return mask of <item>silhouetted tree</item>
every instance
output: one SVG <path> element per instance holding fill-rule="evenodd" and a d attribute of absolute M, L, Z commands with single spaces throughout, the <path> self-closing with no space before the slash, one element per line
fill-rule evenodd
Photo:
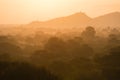
<path fill-rule="evenodd" d="M 40 50 L 36 51 L 32 54 L 34 55 L 31 55 L 30 59 L 32 60 L 33 64 L 37 64 L 41 66 L 43 66 L 51 64 L 53 61 L 54 59 L 55 61 L 55 57 L 51 54 L 53 53 L 51 53 L 46 50 Z"/>
<path fill-rule="evenodd" d="M 72 57 L 80 57 L 78 58 L 83 57 L 90 58 L 93 54 L 93 50 L 89 45 L 85 44 L 81 39 L 80 43 L 79 41 L 75 39 L 71 39 L 67 41 L 67 49 L 69 52 L 67 53 L 71 54 Z"/>
<path fill-rule="evenodd" d="M 108 38 L 107 47 L 106 47 L 108 50 L 109 52 L 109 49 L 119 46 L 120 46 L 120 41 L 119 36 L 118 36 L 115 34 L 109 34 Z"/>
<path fill-rule="evenodd" d="M 13 42 L 14 40 L 13 39 L 8 37 L 9 36 L 0 36 L 0 58 L 1 56 L 0 60 L 6 60 L 15 59 L 16 57 L 16 59 L 22 55 L 21 52 L 22 54 L 22 49 L 18 46 L 16 46 L 18 45 Z"/>
<path fill-rule="evenodd" d="M 120 59 L 120 46 L 116 47 L 115 47 L 111 49 L 110 48 L 110 53 L 109 54 L 99 58 L 98 61 L 98 62 L 101 66 L 103 76 L 105 76 L 106 80 L 119 80 L 120 78 L 120 74 L 119 76 L 120 72 L 120 61 L 119 63 Z"/>
<path fill-rule="evenodd" d="M 31 65 L 27 63 L 18 63 L 20 62 L 8 63 L 10 62 L 6 63 L 4 61 L 3 65 L 1 62 L 0 65 L 1 66 L 4 66 L 2 71 L 0 71 L 0 80 L 58 80 L 58 77 L 53 74 L 44 68 L 39 68 Z M 1 70 L 2 67 L 0 67 Z"/>
<path fill-rule="evenodd" d="M 117 35 L 113 34 L 110 34 L 108 37 L 109 44 L 118 44 L 119 40 Z"/>
<path fill-rule="evenodd" d="M 68 74 L 71 76 L 68 76 L 68 79 L 75 80 L 101 80 L 100 76 L 101 78 L 100 72 L 97 68 L 96 62 L 95 64 L 94 61 L 90 59 L 86 58 L 73 58 L 75 59 L 71 60 L 69 64 L 71 65 L 68 65 L 72 68 L 68 70 L 70 70 L 72 71 Z M 74 79 L 71 79 L 72 78 Z"/>
<path fill-rule="evenodd" d="M 95 37 L 96 33 L 95 29 L 93 27 L 89 26 L 87 27 L 86 27 L 85 31 L 82 32 L 81 35 L 83 38 L 88 39 L 93 39 Z"/>
<path fill-rule="evenodd" d="M 57 59 L 62 59 L 66 57 L 66 44 L 62 39 L 55 37 L 51 37 L 45 45 L 44 49 L 48 51 L 50 53 L 52 53 L 50 55 Z"/>

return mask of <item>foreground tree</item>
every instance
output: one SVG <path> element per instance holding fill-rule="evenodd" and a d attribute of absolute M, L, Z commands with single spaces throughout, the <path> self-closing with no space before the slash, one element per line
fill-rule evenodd
<path fill-rule="evenodd" d="M 39 68 L 26 63 L 22 63 L 14 62 L 16 63 L 3 62 L 5 63 L 1 62 L 0 63 L 0 67 L 1 65 L 0 70 L 0 80 L 58 80 L 58 77 L 53 74 L 44 68 Z"/>
<path fill-rule="evenodd" d="M 98 59 L 98 62 L 101 66 L 103 76 L 105 76 L 106 80 L 119 80 L 120 78 L 120 61 L 119 63 L 120 59 L 120 46 L 116 47 L 115 47 L 111 49 L 110 48 L 110 53 L 109 54 L 102 57 Z"/>

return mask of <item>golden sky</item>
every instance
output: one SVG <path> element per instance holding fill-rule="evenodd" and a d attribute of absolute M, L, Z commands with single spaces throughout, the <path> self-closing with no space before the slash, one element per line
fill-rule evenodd
<path fill-rule="evenodd" d="M 104 14 L 116 11 L 120 11 L 120 0 L 0 0 L 0 24 L 17 24 L 28 23 L 34 20 L 38 20 L 43 21 L 58 17 L 69 15 L 80 11 L 85 12 L 88 16 L 93 17 L 95 17 Z"/>

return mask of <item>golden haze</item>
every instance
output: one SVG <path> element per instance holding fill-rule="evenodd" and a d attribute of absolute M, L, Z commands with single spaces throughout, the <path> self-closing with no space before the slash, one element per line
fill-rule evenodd
<path fill-rule="evenodd" d="M 87 13 L 89 16 L 94 17 L 99 15 L 116 11 L 120 11 L 120 1 L 118 0 L 0 0 L 0 24 L 15 24 L 28 23 L 32 21 L 37 20 L 43 21 L 58 17 L 69 15 L 74 13 L 82 11 L 83 12 Z"/>

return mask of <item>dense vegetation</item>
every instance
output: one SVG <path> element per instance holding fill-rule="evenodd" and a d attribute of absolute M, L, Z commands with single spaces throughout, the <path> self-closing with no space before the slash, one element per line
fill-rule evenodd
<path fill-rule="evenodd" d="M 89 26 L 78 35 L 75 35 L 71 37 L 62 36 L 62 34 L 51 35 L 45 36 L 43 33 L 41 34 L 44 35 L 44 38 L 40 36 L 41 33 L 37 32 L 35 36 L 30 36 L 25 39 L 19 36 L 1 35 L 0 38 L 0 80 L 120 80 L 120 31 L 117 29 L 109 29 L 100 32 L 99 30 L 95 30 L 93 27 Z M 107 31 L 107 34 L 103 33 Z"/>

